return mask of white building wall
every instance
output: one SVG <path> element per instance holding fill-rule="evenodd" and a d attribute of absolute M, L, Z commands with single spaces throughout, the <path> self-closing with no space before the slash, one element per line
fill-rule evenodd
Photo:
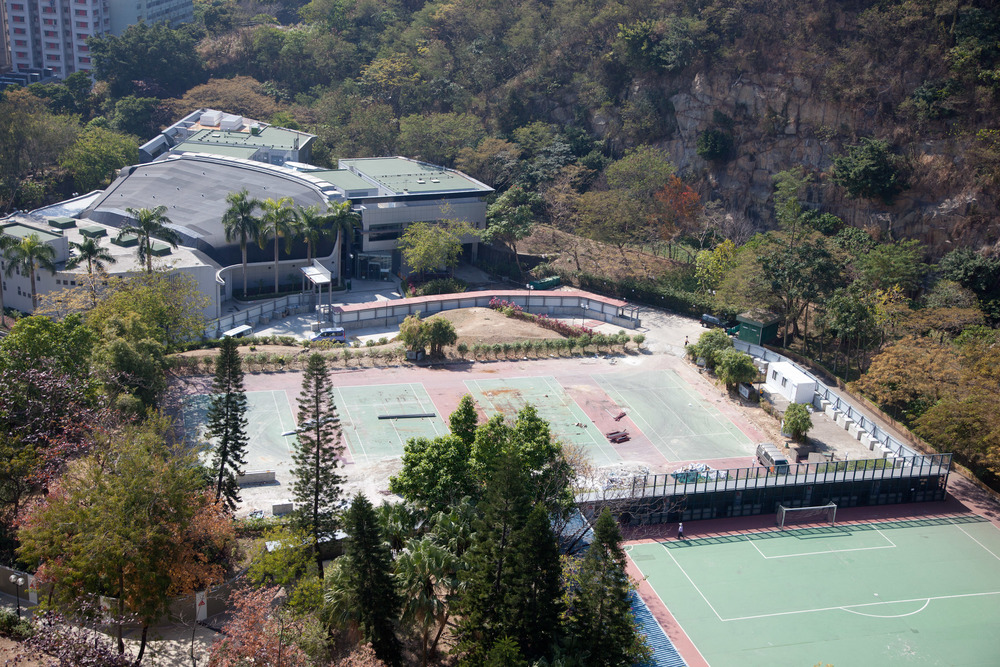
<path fill-rule="evenodd" d="M 406 224 L 417 222 L 433 222 L 443 220 L 464 220 L 477 229 L 485 228 L 486 203 L 482 201 L 451 201 L 434 200 L 425 202 L 390 202 L 365 204 L 362 213 L 362 223 L 365 233 L 363 239 L 363 251 L 385 251 L 397 249 L 398 239 L 393 239 L 382 241 L 370 241 L 368 232 L 377 231 L 379 225 Z"/>
<path fill-rule="evenodd" d="M 110 27 L 108 0 L 5 0 L 5 8 L 9 17 L 8 36 L 10 40 L 13 67 L 21 69 L 51 67 L 57 76 L 63 77 L 76 71 L 89 71 L 92 67 L 90 55 L 86 42 L 87 38 L 107 32 Z"/>
<path fill-rule="evenodd" d="M 786 362 L 773 362 L 769 364 L 765 384 L 770 391 L 780 394 L 793 403 L 811 403 L 816 390 L 816 382 L 796 369 L 790 364 Z"/>

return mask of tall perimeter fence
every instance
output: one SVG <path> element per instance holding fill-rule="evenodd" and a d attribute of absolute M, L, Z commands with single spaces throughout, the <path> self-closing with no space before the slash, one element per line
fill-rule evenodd
<path fill-rule="evenodd" d="M 784 356 L 756 345 L 735 341 L 735 348 L 769 362 L 787 362 L 816 381 L 817 389 L 812 406 L 823 411 L 876 454 L 876 458 L 788 465 L 787 471 L 773 471 L 760 466 L 708 471 L 700 474 L 692 471 L 658 475 L 639 475 L 609 483 L 605 488 L 593 489 L 577 495 L 577 504 L 585 515 L 593 518 L 606 506 L 625 524 L 654 524 L 690 520 L 758 515 L 776 513 L 779 505 L 787 507 L 813 506 L 834 503 L 839 507 L 855 507 L 944 500 L 952 461 L 952 454 L 925 455 L 904 444 L 866 416 L 807 369 Z"/>

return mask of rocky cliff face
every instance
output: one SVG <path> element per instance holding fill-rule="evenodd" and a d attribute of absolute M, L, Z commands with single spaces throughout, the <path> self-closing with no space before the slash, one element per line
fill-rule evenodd
<path fill-rule="evenodd" d="M 852 109 L 825 94 L 819 78 L 774 71 L 767 73 L 724 74 L 709 72 L 698 73 L 670 97 L 676 130 L 662 145 L 669 153 L 679 172 L 695 184 L 704 200 L 720 200 L 731 213 L 748 216 L 759 228 L 773 227 L 772 177 L 775 173 L 801 164 L 814 177 L 806 198 L 812 204 L 838 216 L 853 226 L 881 231 L 883 238 L 916 238 L 928 244 L 935 257 L 961 245 L 977 247 L 998 245 L 1000 230 L 996 192 L 977 186 L 975 176 L 965 164 L 966 140 L 929 135 L 904 142 L 902 151 L 911 165 L 910 188 L 899 195 L 891 207 L 876 201 L 851 199 L 830 178 L 832 159 L 860 136 L 884 137 L 895 144 L 892 128 L 884 126 L 871 113 Z M 721 113 L 730 118 L 734 149 L 730 160 L 719 163 L 708 162 L 695 153 L 698 133 L 717 126 Z M 657 82 L 635 82 L 630 93 L 636 96 Z"/>

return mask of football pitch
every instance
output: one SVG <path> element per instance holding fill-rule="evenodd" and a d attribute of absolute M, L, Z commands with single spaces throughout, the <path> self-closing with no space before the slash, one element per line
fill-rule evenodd
<path fill-rule="evenodd" d="M 820 527 L 630 545 L 629 556 L 706 660 L 713 667 L 753 665 L 996 665 L 1000 649 L 997 621 L 1000 617 L 1000 529 L 979 516 L 954 517 Z"/>

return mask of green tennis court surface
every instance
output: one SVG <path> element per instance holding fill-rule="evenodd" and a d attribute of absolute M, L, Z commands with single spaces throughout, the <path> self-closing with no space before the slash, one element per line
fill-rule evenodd
<path fill-rule="evenodd" d="M 631 545 L 628 553 L 711 667 L 758 665 L 967 665 L 996 665 L 1000 654 L 1000 530 L 979 516 L 812 528 L 681 541 Z"/>
<path fill-rule="evenodd" d="M 561 442 L 580 445 L 592 459 L 595 465 L 600 466 L 617 462 L 622 459 L 584 412 L 553 377 L 534 377 L 487 380 L 472 380 L 464 382 L 488 417 L 500 413 L 512 419 L 526 404 L 533 404 L 541 418 L 549 422 L 552 435 Z"/>
<path fill-rule="evenodd" d="M 609 397 L 626 410 L 632 420 L 668 461 L 680 461 L 747 456 L 753 453 L 753 444 L 743 432 L 673 371 L 660 370 L 599 375 L 593 377 Z"/>
<path fill-rule="evenodd" d="M 364 464 L 402 455 L 406 441 L 414 437 L 434 437 L 446 434 L 450 431 L 441 417 L 379 420 L 378 415 L 436 413 L 436 408 L 421 384 L 392 384 L 388 385 L 356 386 L 345 389 L 334 388 L 336 405 L 346 439 L 355 463 Z"/>
<path fill-rule="evenodd" d="M 281 467 L 289 468 L 291 459 L 291 452 L 295 444 L 295 437 L 281 434 L 295 429 L 295 422 L 285 391 L 246 391 L 248 406 L 247 414 L 248 424 L 247 433 L 249 437 L 245 470 L 275 470 Z M 182 417 L 186 439 L 193 444 L 205 441 L 203 436 L 210 399 L 210 395 L 196 395 L 186 398 L 182 410 Z"/>

